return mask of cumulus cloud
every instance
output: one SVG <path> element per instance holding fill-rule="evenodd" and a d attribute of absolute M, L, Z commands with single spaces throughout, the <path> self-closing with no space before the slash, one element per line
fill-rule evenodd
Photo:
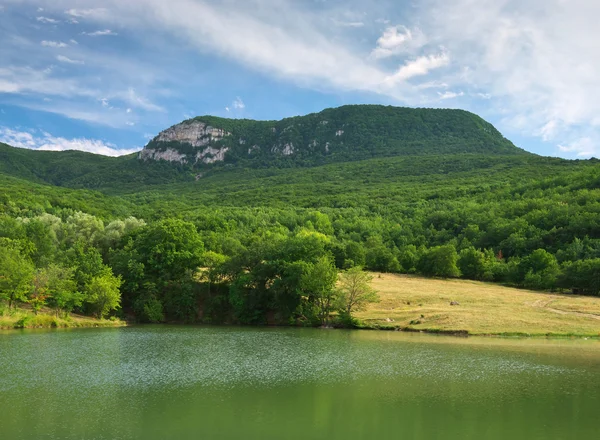
<path fill-rule="evenodd" d="M 140 150 L 138 149 L 118 149 L 115 145 L 98 140 L 82 138 L 77 138 L 69 139 L 61 137 L 57 137 L 45 132 L 30 132 L 20 131 L 4 127 L 0 127 L 0 142 L 6 143 L 15 147 L 49 151 L 57 151 L 76 150 L 108 156 L 120 156 L 130 154 Z"/>
<path fill-rule="evenodd" d="M 502 120 L 501 129 L 515 131 L 531 136 L 538 136 L 544 141 L 558 143 L 560 152 L 583 156 L 590 152 L 592 144 L 600 144 L 600 131 L 593 123 L 600 113 L 600 83 L 596 80 L 600 74 L 600 58 L 591 55 L 599 52 L 600 28 L 597 24 L 597 18 L 600 14 L 600 3 L 586 0 L 454 0 L 446 3 L 441 0 L 428 0 L 422 4 L 419 14 L 420 21 L 428 24 L 426 31 L 431 42 L 444 45 L 453 54 L 453 63 L 464 67 L 464 74 L 454 79 L 454 86 L 475 88 L 481 91 L 495 111 L 506 116 Z"/>
<path fill-rule="evenodd" d="M 418 29 L 412 31 L 404 26 L 399 25 L 386 28 L 381 37 L 377 40 L 376 47 L 371 53 L 371 57 L 377 59 L 381 59 L 408 52 L 409 50 L 423 46 L 425 43 L 425 38 L 422 32 Z"/>

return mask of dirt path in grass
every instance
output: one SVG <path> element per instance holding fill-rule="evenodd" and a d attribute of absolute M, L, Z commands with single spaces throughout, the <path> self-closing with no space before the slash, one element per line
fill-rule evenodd
<path fill-rule="evenodd" d="M 559 314 L 564 315 L 570 315 L 590 318 L 600 320 L 600 315 L 595 315 L 595 314 L 573 311 L 567 311 L 553 308 L 548 306 L 557 300 L 553 299 L 551 300 L 538 300 L 529 304 L 533 307 L 542 308 L 549 311 Z"/>

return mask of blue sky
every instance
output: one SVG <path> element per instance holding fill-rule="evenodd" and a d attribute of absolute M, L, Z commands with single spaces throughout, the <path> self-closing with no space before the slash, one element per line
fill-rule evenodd
<path fill-rule="evenodd" d="M 517 145 L 535 153 L 570 158 L 600 157 L 600 25 L 600 2 L 589 0 L 379 0 L 0 0 L 0 141 L 16 146 L 54 150 L 77 149 L 115 156 L 141 149 L 158 132 L 189 117 L 207 114 L 236 118 L 277 119 L 346 104 L 367 103 L 417 107 L 461 108 L 475 112 L 488 120 Z"/>

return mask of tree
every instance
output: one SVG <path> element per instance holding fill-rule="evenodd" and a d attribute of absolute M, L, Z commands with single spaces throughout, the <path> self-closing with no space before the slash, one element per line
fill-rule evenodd
<path fill-rule="evenodd" d="M 543 249 L 537 249 L 521 261 L 519 268 L 520 272 L 524 274 L 524 285 L 529 288 L 536 289 L 550 289 L 556 286 L 557 279 L 560 274 L 560 269 L 555 256 Z"/>
<path fill-rule="evenodd" d="M 120 307 L 121 297 L 119 289 L 121 284 L 121 279 L 113 276 L 112 274 L 104 274 L 93 278 L 86 286 L 86 291 L 87 295 L 86 301 L 91 304 L 95 311 L 97 317 L 101 319 L 113 310 L 115 310 Z"/>
<path fill-rule="evenodd" d="M 73 309 L 82 305 L 84 299 L 83 294 L 78 291 L 76 282 L 74 278 L 74 269 L 52 264 L 45 269 L 48 278 L 47 287 L 47 291 L 50 305 L 54 308 L 57 316 L 62 312 L 68 315 Z"/>
<path fill-rule="evenodd" d="M 371 283 L 373 276 L 368 273 L 363 271 L 361 267 L 354 267 L 343 272 L 340 276 L 339 284 L 340 300 L 343 312 L 350 318 L 353 312 L 363 310 L 368 303 L 379 302 L 379 297 L 376 291 L 371 287 Z"/>
<path fill-rule="evenodd" d="M 46 303 L 48 296 L 48 276 L 47 272 L 43 269 L 39 269 L 34 272 L 32 283 L 32 289 L 28 292 L 26 301 L 30 304 L 36 316 L 38 313 Z"/>
<path fill-rule="evenodd" d="M 479 280 L 483 279 L 487 269 L 487 262 L 484 253 L 472 247 L 467 247 L 469 248 L 462 249 L 459 255 L 458 262 L 458 267 L 463 276 L 468 279 Z"/>
<path fill-rule="evenodd" d="M 566 262 L 563 266 L 563 272 L 559 280 L 562 287 L 571 289 L 575 292 L 592 295 L 600 295 L 600 257 L 594 259 L 590 259 L 571 262 Z"/>
<path fill-rule="evenodd" d="M 335 309 L 338 304 L 339 298 L 339 293 L 335 288 L 338 274 L 334 264 L 330 257 L 324 256 L 318 259 L 316 263 L 309 265 L 306 272 L 302 275 L 301 282 L 302 289 L 308 297 L 309 301 L 313 303 L 316 309 L 317 316 L 322 326 L 327 326 L 331 312 Z"/>
<path fill-rule="evenodd" d="M 0 298 L 8 301 L 9 309 L 19 301 L 25 301 L 27 293 L 31 292 L 34 267 L 30 260 L 23 256 L 17 249 L 11 248 L 7 244 L 0 243 Z"/>
<path fill-rule="evenodd" d="M 425 275 L 445 278 L 456 277 L 460 276 L 460 272 L 457 266 L 458 256 L 455 246 L 451 244 L 434 247 L 424 252 L 419 261 L 418 268 L 421 273 Z"/>

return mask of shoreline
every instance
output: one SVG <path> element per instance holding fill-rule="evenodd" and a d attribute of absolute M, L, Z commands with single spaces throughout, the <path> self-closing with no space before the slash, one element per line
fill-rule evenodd
<path fill-rule="evenodd" d="M 520 338 L 543 339 L 600 339 L 600 334 L 570 333 L 544 332 L 537 333 L 515 332 L 471 332 L 467 330 L 439 329 L 418 329 L 412 327 L 359 324 L 352 327 L 327 327 L 333 330 L 361 330 L 391 332 L 416 333 L 464 338 L 474 337 L 497 338 Z M 2 317 L 0 317 L 0 330 L 5 331 L 31 329 L 44 329 L 48 330 L 56 329 L 91 328 L 115 328 L 133 326 L 143 326 L 148 324 L 137 324 L 121 320 L 112 320 L 108 319 L 100 320 L 93 318 L 76 316 L 70 319 L 63 319 L 48 315 L 37 315 L 38 319 L 32 314 L 33 319 L 24 323 L 18 320 L 11 325 L 2 322 Z M 238 327 L 297 328 L 306 328 L 298 326 L 249 326 L 225 324 L 221 325 L 215 325 L 198 323 L 192 324 L 172 323 L 151 324 L 161 326 L 175 325 L 180 326 Z M 320 328 L 318 327 L 305 327 L 309 328 Z"/>
<path fill-rule="evenodd" d="M 0 330 L 44 329 L 92 328 L 98 328 L 121 327 L 126 326 L 128 322 L 117 319 L 104 319 L 100 320 L 95 318 L 78 315 L 71 315 L 65 318 L 58 317 L 54 314 L 49 314 L 41 313 L 36 315 L 28 311 L 19 310 L 12 315 L 8 315 L 0 316 Z"/>
<path fill-rule="evenodd" d="M 421 329 L 410 327 L 372 325 L 365 324 L 353 327 L 352 329 L 412 333 L 420 333 L 424 334 L 450 336 L 463 338 L 474 337 L 499 338 L 530 338 L 563 339 L 569 339 L 573 338 L 578 339 L 596 339 L 600 340 L 600 333 L 575 333 L 541 332 L 532 333 L 520 332 L 471 332 L 467 330 L 439 329 L 433 328 L 429 329 L 425 328 Z"/>

